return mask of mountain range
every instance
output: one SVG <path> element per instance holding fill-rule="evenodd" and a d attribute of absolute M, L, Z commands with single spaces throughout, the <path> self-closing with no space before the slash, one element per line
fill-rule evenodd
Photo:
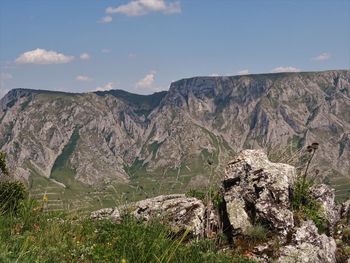
<path fill-rule="evenodd" d="M 242 149 L 265 149 L 272 159 L 294 159 L 311 143 L 318 142 L 319 147 L 312 164 L 312 174 L 317 170 L 317 178 L 334 186 L 340 199 L 349 196 L 350 174 L 350 70 L 334 70 L 320 72 L 283 73 L 213 77 L 194 77 L 173 82 L 168 90 L 150 95 L 139 95 L 120 90 L 114 90 L 84 93 L 70 93 L 40 90 L 20 89 L 12 90 L 0 100 L 0 150 L 6 152 L 9 168 L 14 176 L 27 181 L 34 195 L 52 189 L 68 199 L 72 197 L 86 198 L 87 193 L 106 192 L 112 190 L 119 194 L 146 196 L 162 192 L 176 192 L 207 186 L 212 180 L 217 181 L 222 174 L 222 167 Z"/>

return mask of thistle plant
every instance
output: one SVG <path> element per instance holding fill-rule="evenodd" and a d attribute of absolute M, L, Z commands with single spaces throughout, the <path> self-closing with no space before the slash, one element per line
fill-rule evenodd
<path fill-rule="evenodd" d="M 313 159 L 316 152 L 319 146 L 319 143 L 315 142 L 311 144 L 312 145 L 307 146 L 307 152 L 311 154 L 306 166 L 305 173 L 303 175 L 303 185 L 305 185 L 306 180 L 308 172 L 312 159 Z"/>

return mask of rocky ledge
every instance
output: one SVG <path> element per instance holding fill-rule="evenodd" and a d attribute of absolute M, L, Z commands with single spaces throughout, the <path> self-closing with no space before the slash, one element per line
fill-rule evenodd
<path fill-rule="evenodd" d="M 259 262 L 306 262 L 310 263 L 329 262 L 350 262 L 349 258 L 343 252 L 341 246 L 342 242 L 349 242 L 350 233 L 345 233 L 344 229 L 349 230 L 350 206 L 350 200 L 341 205 L 337 205 L 334 200 L 334 190 L 323 184 L 313 186 L 310 190 L 311 197 L 317 201 L 326 224 L 322 229 L 313 221 L 299 216 L 292 208 L 293 187 L 297 179 L 297 175 L 294 167 L 286 164 L 270 162 L 264 152 L 260 150 L 243 150 L 235 159 L 228 163 L 220 191 L 220 197 L 217 203 L 203 201 L 193 197 L 187 197 L 181 194 L 160 196 L 121 206 L 99 210 L 92 213 L 91 217 L 95 219 L 111 219 L 117 223 L 122 221 L 125 214 L 132 215 L 137 219 L 147 221 L 156 217 L 168 223 L 176 231 L 188 231 L 198 238 L 211 237 L 221 234 L 226 235 L 232 249 L 241 249 L 247 255 Z M 244 240 L 248 240 L 252 228 L 258 225 L 266 229 L 266 237 L 259 240 L 252 241 L 247 245 L 242 245 Z"/>

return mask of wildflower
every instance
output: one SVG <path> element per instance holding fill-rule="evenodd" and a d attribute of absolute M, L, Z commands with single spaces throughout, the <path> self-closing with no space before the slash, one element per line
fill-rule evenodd
<path fill-rule="evenodd" d="M 40 225 L 36 223 L 33 225 L 33 226 L 36 232 L 40 230 Z"/>
<path fill-rule="evenodd" d="M 122 258 L 121 261 L 121 263 L 127 263 L 127 260 L 124 258 Z"/>
<path fill-rule="evenodd" d="M 46 194 L 46 192 L 43 196 L 43 202 L 48 202 L 48 198 Z"/>

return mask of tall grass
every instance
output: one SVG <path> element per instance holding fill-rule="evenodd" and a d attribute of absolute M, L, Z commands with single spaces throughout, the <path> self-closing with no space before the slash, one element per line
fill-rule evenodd
<path fill-rule="evenodd" d="M 131 217 L 125 217 L 122 224 L 116 224 L 107 220 L 95 221 L 77 214 L 56 213 L 45 213 L 42 209 L 42 203 L 26 199 L 17 213 L 9 213 L 0 216 L 0 262 L 137 262 L 241 262 L 254 262 L 240 256 L 235 255 L 232 251 L 228 253 L 221 252 L 212 240 L 191 241 L 186 232 L 179 236 L 172 233 L 169 227 L 155 220 L 145 223 L 139 222 Z"/>

